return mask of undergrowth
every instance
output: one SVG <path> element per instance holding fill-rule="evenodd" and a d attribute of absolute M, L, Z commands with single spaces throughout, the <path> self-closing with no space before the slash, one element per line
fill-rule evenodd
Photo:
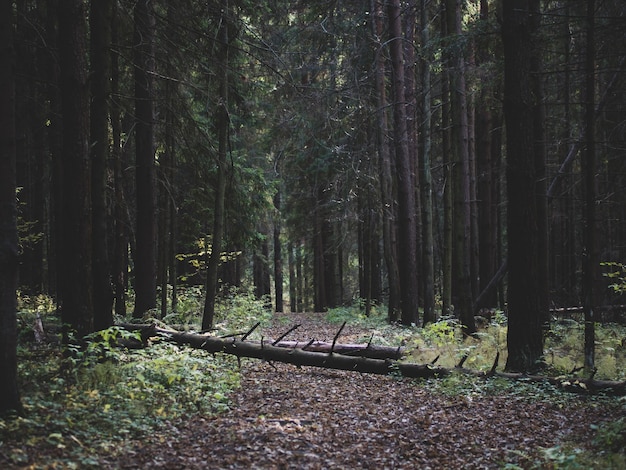
<path fill-rule="evenodd" d="M 46 296 L 29 297 L 20 296 L 18 317 L 19 337 L 18 356 L 20 389 L 25 415 L 0 421 L 0 463 L 35 468 L 96 468 L 102 464 L 93 456 L 124 451 L 124 446 L 168 426 L 170 422 L 200 414 L 208 415 L 228 410 L 232 393 L 239 385 L 239 373 L 236 358 L 224 355 L 212 355 L 200 350 L 181 347 L 155 339 L 147 348 L 129 349 L 120 345 L 137 343 L 136 335 L 115 327 L 91 335 L 86 343 L 64 348 L 56 338 L 60 329 L 52 301 Z M 362 305 L 358 304 L 330 310 L 325 317 L 327 322 L 356 324 L 368 329 L 368 336 L 361 339 L 378 345 L 403 346 L 409 351 L 406 361 L 453 367 L 466 355 L 464 366 L 479 370 L 490 370 L 496 354 L 500 354 L 500 370 L 506 362 L 506 316 L 497 312 L 475 337 L 464 337 L 456 318 L 444 318 L 423 328 L 390 325 L 383 307 L 372 307 L 369 317 L 363 314 Z M 545 450 L 544 459 L 536 468 L 594 468 L 588 465 L 594 448 L 607 468 L 623 468 L 626 442 L 626 420 L 622 418 L 611 424 L 591 429 L 593 440 L 585 450 L 573 443 Z M 496 377 L 486 380 L 453 374 L 446 378 L 419 382 L 435 393 L 473 400 L 475 396 L 498 395 L 556 401 L 572 399 L 548 386 L 510 381 Z M 246 332 L 259 321 L 260 327 L 250 337 L 258 339 L 272 316 L 265 299 L 256 299 L 249 291 L 230 291 L 221 298 L 216 309 L 216 335 Z M 583 324 L 572 320 L 554 321 L 546 336 L 546 362 L 553 374 L 566 374 L 581 365 Z M 597 324 L 597 377 L 618 380 L 626 378 L 626 328 L 613 324 Z M 178 311 L 158 320 L 156 309 L 144 318 L 187 330 L 199 330 L 202 307 L 200 288 L 180 291 Z M 33 327 L 38 318 L 42 319 L 49 335 L 47 343 L 35 343 Z M 38 462 L 37 455 L 45 455 L 48 460 Z"/>
<path fill-rule="evenodd" d="M 138 336 L 116 326 L 93 334 L 82 342 L 63 347 L 59 340 L 60 325 L 51 300 L 44 296 L 32 297 L 20 296 L 18 306 L 19 343 L 18 348 L 18 374 L 24 414 L 0 421 L 0 465 L 27 466 L 34 468 L 98 468 L 102 465 L 93 456 L 121 451 L 125 443 L 142 438 L 165 426 L 170 422 L 199 414 L 209 415 L 228 410 L 232 393 L 240 384 L 240 376 L 236 358 L 228 355 L 212 355 L 201 350 L 182 347 L 154 338 L 148 348 L 129 349 L 121 344 L 139 344 Z M 232 291 L 223 297 L 217 307 L 217 334 L 248 328 L 257 321 L 268 321 L 269 314 L 262 301 L 256 300 L 251 294 Z M 197 291 L 181 292 L 180 301 L 188 310 L 170 314 L 161 321 L 179 326 L 184 323 L 186 329 L 198 329 L 201 319 Z M 48 335 L 48 342 L 35 343 L 33 325 L 41 318 Z M 37 461 L 37 455 L 46 455 L 47 461 Z M 143 320 L 150 321 L 155 312 L 150 312 Z"/>

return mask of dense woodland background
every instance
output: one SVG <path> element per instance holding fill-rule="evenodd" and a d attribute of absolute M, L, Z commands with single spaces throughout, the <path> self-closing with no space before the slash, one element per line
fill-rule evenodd
<path fill-rule="evenodd" d="M 626 4 L 620 0 L 511 1 L 463 0 L 380 1 L 112 0 L 2 1 L 2 164 L 4 238 L 3 289 L 15 284 L 22 293 L 48 293 L 58 302 L 64 322 L 80 336 L 113 324 L 113 314 L 127 315 L 128 296 L 134 296 L 134 317 L 154 310 L 162 315 L 177 309 L 177 290 L 182 286 L 201 286 L 206 294 L 202 328 L 212 329 L 215 297 L 236 288 L 252 288 L 278 311 L 321 311 L 358 300 L 367 312 L 373 304 L 388 306 L 388 320 L 417 325 L 455 314 L 471 335 L 479 308 L 500 308 L 509 314 L 509 348 L 519 343 L 519 355 L 510 354 L 508 367 L 524 371 L 541 355 L 542 329 L 551 308 L 581 306 L 590 329 L 603 307 L 626 303 L 603 274 L 619 272 L 626 259 L 626 65 Z M 19 281 L 14 277 L 14 247 L 10 221 L 16 219 L 19 232 Z M 12 204 L 12 187 L 17 187 L 17 220 Z M 11 307 L 3 296 L 3 318 L 9 318 Z M 3 334 L 9 338 L 12 321 L 3 320 Z"/>

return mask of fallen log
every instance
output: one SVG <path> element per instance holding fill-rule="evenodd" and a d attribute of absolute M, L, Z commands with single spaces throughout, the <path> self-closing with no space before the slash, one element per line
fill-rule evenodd
<path fill-rule="evenodd" d="M 286 334 L 296 329 L 300 325 L 296 325 L 276 340 L 270 339 L 265 340 L 265 345 L 269 344 L 277 347 L 291 349 L 300 349 L 312 352 L 327 353 L 331 352 L 348 356 L 356 356 L 374 359 L 388 359 L 399 360 L 406 355 L 406 348 L 375 345 L 371 344 L 371 341 L 367 343 L 334 343 L 323 341 L 312 340 L 308 342 L 283 340 Z M 155 325 L 134 324 L 119 325 L 129 330 L 142 331 L 142 335 L 153 336 L 166 332 L 179 332 L 175 330 L 157 328 Z M 240 337 L 242 342 L 257 344 L 261 344 L 257 341 L 247 340 L 249 333 L 259 325 L 257 324 L 249 332 L 233 334 L 227 336 L 223 336 L 219 339 L 231 339 L 236 337 Z M 209 336 L 201 335 L 204 339 Z"/>
<path fill-rule="evenodd" d="M 133 331 L 140 331 L 144 340 L 156 336 L 161 337 L 178 344 L 215 353 L 223 353 L 243 357 L 260 359 L 270 362 L 279 362 L 302 366 L 308 366 L 383 375 L 395 374 L 409 378 L 434 378 L 448 376 L 454 371 L 473 376 L 487 378 L 495 376 L 519 381 L 549 383 L 565 391 L 584 394 L 603 393 L 618 396 L 626 396 L 626 381 L 619 382 L 615 381 L 595 380 L 593 374 L 587 379 L 581 378 L 553 377 L 496 371 L 499 355 L 497 356 L 491 369 L 487 372 L 468 369 L 462 367 L 468 356 L 463 357 L 457 366 L 451 369 L 435 366 L 434 361 L 430 364 L 410 364 L 391 359 L 380 359 L 340 354 L 332 349 L 338 346 L 334 341 L 329 352 L 317 352 L 306 349 L 314 342 L 302 343 L 304 347 L 280 347 L 267 341 L 255 342 L 240 339 L 236 337 L 221 338 L 202 334 L 181 332 L 157 327 L 156 325 L 146 325 L 124 324 L 123 328 Z"/>
<path fill-rule="evenodd" d="M 330 352 L 319 352 L 307 350 L 316 342 L 302 343 L 304 347 L 290 348 L 273 345 L 267 341 L 255 342 L 239 339 L 235 337 L 222 338 L 193 333 L 187 333 L 156 327 L 156 325 L 144 325 L 126 324 L 121 326 L 128 330 L 140 331 L 144 339 L 155 336 L 163 337 L 180 345 L 184 345 L 214 353 L 224 353 L 242 357 L 254 358 L 272 362 L 279 362 L 292 364 L 298 366 L 310 366 L 324 368 L 386 375 L 396 373 L 405 377 L 420 378 L 430 378 L 449 374 L 449 370 L 431 365 L 411 364 L 401 363 L 391 359 L 382 359 L 342 354 L 332 350 L 332 344 Z M 360 351 L 356 348 L 353 353 L 366 351 L 367 347 Z M 335 344 L 335 349 L 343 345 Z"/>

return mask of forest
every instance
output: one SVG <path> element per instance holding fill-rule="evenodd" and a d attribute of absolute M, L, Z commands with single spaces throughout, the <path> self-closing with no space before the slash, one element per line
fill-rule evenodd
<path fill-rule="evenodd" d="M 604 382 L 613 394 L 626 394 L 626 5 L 620 0 L 179 0 L 0 0 L 0 417 L 0 464 L 41 464 L 7 437 L 45 407 L 33 384 L 59 379 L 57 393 L 77 406 L 80 387 L 106 411 L 118 406 L 102 398 L 107 380 L 135 361 L 149 361 L 164 377 L 163 404 L 172 384 L 200 381 L 188 371 L 212 366 L 214 387 L 194 389 L 199 412 L 222 413 L 239 388 L 270 387 L 273 379 L 288 382 L 293 366 L 263 367 L 290 355 L 329 367 L 323 353 L 343 364 L 339 349 L 356 345 L 409 352 L 403 360 L 391 356 L 380 370 L 395 376 L 419 364 L 421 380 L 461 375 L 471 385 L 482 366 L 492 380 L 541 378 L 592 392 Z M 626 446 L 624 399 L 597 404 L 592 422 L 619 413 L 619 427 L 598 434 Z M 247 379 L 227 356 L 235 354 L 239 363 L 249 335 L 262 350 Z M 52 450 L 69 447 L 66 425 L 38 429 Z M 365 398 L 371 392 L 365 376 L 335 371 L 327 387 L 358 379 Z M 150 353 L 170 357 L 188 349 L 177 376 Z M 268 361 L 268 351 L 288 334 L 299 339 Z M 237 337 L 239 353 L 221 344 L 207 354 L 210 340 Z M 144 414 L 164 420 L 168 410 L 155 401 Z M 83 465 L 120 467 L 121 462 L 83 458 Z M 326 352 L 309 350 L 318 338 L 326 342 Z M 302 423 L 279 419 L 280 431 Z M 433 395 L 446 395 L 445 385 L 431 385 Z M 145 401 L 152 392 L 123 391 Z M 372 467 L 402 467 L 390 459 Z M 344 367 L 356 372 L 366 357 Z M 531 468 L 519 452 L 514 464 Z M 169 403 L 180 417 L 192 412 Z M 326 461 L 330 467 L 348 465 L 351 461 Z M 279 339 L 265 349 L 266 334 Z M 324 389 L 323 379 L 316 378 L 313 390 Z M 557 454 L 551 466 L 571 455 Z M 569 345 L 555 353 L 557 340 Z M 40 371 L 32 361 L 49 364 Z"/>

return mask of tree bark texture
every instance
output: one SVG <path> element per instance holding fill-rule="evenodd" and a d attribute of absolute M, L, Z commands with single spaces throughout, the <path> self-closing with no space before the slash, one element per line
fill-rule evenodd
<path fill-rule="evenodd" d="M 91 132 L 90 137 L 92 188 L 93 246 L 93 266 L 94 326 L 97 331 L 113 325 L 112 307 L 113 299 L 108 244 L 108 232 L 106 196 L 107 162 L 109 154 L 109 100 L 111 89 L 111 30 L 113 2 L 109 0 L 91 0 L 90 20 L 91 60 Z"/>
<path fill-rule="evenodd" d="M 418 289 L 416 239 L 417 241 L 414 179 L 412 175 L 410 157 L 408 150 L 407 115 L 406 108 L 401 8 L 399 0 L 393 0 L 389 3 L 390 49 L 392 68 L 392 78 L 394 125 L 394 148 L 395 152 L 398 208 L 398 259 L 401 295 L 401 320 L 404 325 L 416 324 L 418 318 L 418 308 L 419 302 Z"/>
<path fill-rule="evenodd" d="M 215 303 L 218 286 L 218 268 L 220 263 L 225 227 L 225 198 L 228 169 L 228 144 L 230 124 L 229 105 L 229 73 L 228 75 L 230 42 L 229 21 L 231 20 L 228 16 L 230 12 L 228 0 L 222 0 L 222 16 L 218 33 L 219 43 L 216 58 L 221 65 L 219 100 L 216 116 L 218 140 L 218 149 L 216 161 L 217 169 L 217 185 L 215 189 L 215 196 L 211 252 L 207 268 L 206 295 L 203 313 L 202 325 L 203 331 L 213 328 L 215 312 Z"/>
<path fill-rule="evenodd" d="M 16 141 L 15 112 L 16 108 L 15 93 L 15 54 L 13 38 L 13 2 L 9 0 L 1 0 L 0 5 L 0 63 L 4 65 L 0 69 L 0 417 L 12 412 L 21 412 L 22 407 L 17 384 L 17 301 L 19 245 L 17 227 L 16 185 Z"/>
<path fill-rule="evenodd" d="M 63 172 L 63 234 L 60 263 L 62 267 L 62 321 L 68 330 L 66 334 L 74 332 L 79 338 L 94 331 L 92 264 L 92 255 L 91 178 L 89 156 L 89 87 L 87 76 L 86 4 L 80 0 L 68 0 L 59 2 L 58 12 L 59 30 L 59 50 L 61 69 L 61 91 L 63 122 L 63 154 L 62 158 Z"/>
<path fill-rule="evenodd" d="M 380 188 L 382 203 L 382 218 L 383 254 L 387 271 L 389 289 L 388 308 L 388 317 L 390 322 L 397 322 L 400 309 L 400 285 L 396 238 L 396 232 L 394 228 L 396 209 L 396 205 L 394 201 L 393 169 L 388 138 L 389 126 L 387 108 L 388 107 L 387 90 L 385 79 L 385 60 L 382 52 L 384 15 L 383 2 L 375 0 L 371 0 L 371 8 L 374 13 L 372 20 L 372 32 L 376 41 L 375 62 L 376 116 L 376 144 L 379 162 Z"/>
<path fill-rule="evenodd" d="M 582 261 L 583 276 L 581 289 L 584 311 L 585 330 L 584 335 L 585 366 L 588 370 L 592 370 L 595 364 L 595 317 L 594 312 L 596 300 L 595 285 L 599 263 L 599 259 L 596 240 L 596 170 L 595 131 L 595 35 L 594 30 L 595 0 L 587 0 L 587 29 L 585 65 L 586 82 L 585 103 L 586 147 L 582 162 L 583 174 L 583 196 L 584 206 L 583 229 L 583 248 Z"/>
<path fill-rule="evenodd" d="M 153 8 L 153 0 L 137 0 L 134 11 L 135 33 L 134 69 L 135 91 L 135 106 L 136 196 L 137 209 L 136 224 L 135 274 L 135 305 L 133 317 L 140 317 L 147 311 L 156 307 L 156 195 L 154 117 L 154 87 L 152 75 L 155 66 L 154 47 L 155 22 Z"/>
<path fill-rule="evenodd" d="M 504 3 L 502 33 L 504 46 L 505 76 L 504 108 L 506 123 L 507 151 L 507 189 L 508 203 L 507 224 L 508 246 L 508 329 L 507 338 L 508 352 L 507 369 L 522 372 L 533 370 L 543 355 L 543 322 L 545 318 L 540 292 L 548 287 L 538 284 L 540 266 L 547 253 L 542 253 L 539 230 L 541 226 L 540 215 L 535 198 L 538 173 L 542 172 L 536 165 L 535 119 L 533 95 L 531 85 L 532 55 L 535 48 L 532 15 L 538 13 L 538 0 L 512 0 Z"/>
<path fill-rule="evenodd" d="M 430 20 L 427 2 L 423 1 L 420 4 L 420 38 L 422 46 L 421 63 L 421 74 L 422 96 L 421 102 L 422 106 L 420 132 L 421 136 L 419 153 L 420 171 L 419 185 L 421 198 L 421 216 L 422 244 L 423 248 L 421 257 L 423 282 L 423 303 L 424 313 L 423 324 L 436 321 L 435 302 L 435 271 L 433 226 L 434 222 L 433 211 L 431 162 L 431 146 L 432 142 L 431 129 L 432 112 L 431 107 L 431 80 L 430 65 L 431 61 L 429 24 Z"/>
<path fill-rule="evenodd" d="M 460 319 L 466 334 L 472 334 L 476 332 L 476 328 L 473 318 L 473 307 L 471 271 L 471 208 L 469 138 L 465 70 L 465 60 L 461 51 L 451 51 L 448 58 L 449 62 L 450 97 L 452 168 L 453 202 L 453 283 L 452 290 L 455 313 Z M 461 34 L 461 7 L 460 0 L 446 0 L 447 32 L 449 36 Z"/>

